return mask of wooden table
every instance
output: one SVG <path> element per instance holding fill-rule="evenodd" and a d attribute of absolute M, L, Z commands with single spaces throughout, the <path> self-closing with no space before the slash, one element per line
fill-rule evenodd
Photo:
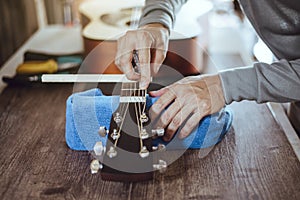
<path fill-rule="evenodd" d="M 148 182 L 132 183 L 105 182 L 100 179 L 100 174 L 91 175 L 89 165 L 92 158 L 87 152 L 79 152 L 70 150 L 66 145 L 64 136 L 65 124 L 65 101 L 72 92 L 72 85 L 49 85 L 27 87 L 9 87 L 4 90 L 0 97 L 0 199 L 155 199 L 300 199 L 300 164 L 283 131 L 272 116 L 265 103 L 260 105 L 252 102 L 233 103 L 230 107 L 234 112 L 233 127 L 222 142 L 216 146 L 207 156 L 201 159 L 198 150 L 189 150 L 178 160 L 169 167 L 166 173 L 162 174 L 156 173 L 154 179 Z M 236 57 L 215 57 L 224 65 L 241 65 Z"/>

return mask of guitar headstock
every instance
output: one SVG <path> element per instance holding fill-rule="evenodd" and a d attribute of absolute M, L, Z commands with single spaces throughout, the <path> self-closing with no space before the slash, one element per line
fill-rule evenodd
<path fill-rule="evenodd" d="M 162 160 L 158 160 L 157 152 L 165 149 L 164 145 L 154 146 L 152 144 L 152 140 L 153 136 L 162 136 L 164 133 L 164 129 L 153 129 L 146 104 L 146 90 L 139 89 L 137 82 L 131 82 L 122 84 L 119 101 L 119 106 L 112 116 L 109 130 L 101 126 L 99 129 L 99 135 L 104 138 L 107 134 L 107 142 L 105 148 L 103 144 L 98 142 L 95 144 L 94 151 L 95 155 L 102 157 L 97 161 L 93 161 L 91 164 L 92 173 L 98 171 L 95 169 L 103 168 L 101 171 L 101 176 L 103 180 L 120 181 L 131 181 L 129 182 L 149 180 L 152 179 L 154 170 L 164 170 L 167 164 Z M 102 161 L 103 167 L 100 161 Z"/>

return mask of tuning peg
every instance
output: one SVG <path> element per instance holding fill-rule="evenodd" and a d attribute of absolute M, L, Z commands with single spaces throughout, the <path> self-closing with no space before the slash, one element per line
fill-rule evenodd
<path fill-rule="evenodd" d="M 103 166 L 99 161 L 95 159 L 95 160 L 92 161 L 90 165 L 91 173 L 94 174 L 98 172 L 100 168 L 101 170 L 103 167 Z"/>
<path fill-rule="evenodd" d="M 140 138 L 142 139 L 146 139 L 150 136 L 149 135 L 146 130 L 147 129 L 142 129 L 140 134 Z"/>
<path fill-rule="evenodd" d="M 107 151 L 107 156 L 110 158 L 116 157 L 117 156 L 117 152 L 115 148 L 116 147 L 111 146 L 108 152 Z"/>
<path fill-rule="evenodd" d="M 116 112 L 114 118 L 114 120 L 116 124 L 120 124 L 122 122 L 122 118 L 119 112 Z"/>
<path fill-rule="evenodd" d="M 98 133 L 101 137 L 105 137 L 108 133 L 109 132 L 106 128 L 105 126 L 100 126 L 98 132 Z"/>
<path fill-rule="evenodd" d="M 148 122 L 148 118 L 146 114 L 144 113 L 142 113 L 142 115 L 140 117 L 141 122 L 144 123 Z"/>
<path fill-rule="evenodd" d="M 160 159 L 158 164 L 153 164 L 153 169 L 155 170 L 159 170 L 160 174 L 161 173 L 165 172 L 167 168 L 167 164 L 166 161 L 162 160 L 161 161 Z"/>
<path fill-rule="evenodd" d="M 143 158 L 145 158 L 149 156 L 149 152 L 146 147 L 147 146 L 143 146 L 139 153 L 139 155 Z"/>
<path fill-rule="evenodd" d="M 152 150 L 159 151 L 166 151 L 166 146 L 163 144 L 159 144 L 156 146 L 152 146 Z"/>
<path fill-rule="evenodd" d="M 102 143 L 102 141 L 98 141 L 100 142 L 96 142 L 96 144 L 95 144 L 93 149 L 96 155 L 96 156 L 100 156 L 104 153 L 102 152 L 105 152 L 105 148 Z"/>
<path fill-rule="evenodd" d="M 115 128 L 114 130 L 113 128 L 113 133 L 111 134 L 111 138 L 114 140 L 118 139 L 120 136 L 120 135 Z"/>
<path fill-rule="evenodd" d="M 163 136 L 165 131 L 163 130 L 165 129 L 158 127 L 160 128 L 154 129 L 152 130 L 152 134 L 155 135 L 159 136 L 159 137 Z"/>

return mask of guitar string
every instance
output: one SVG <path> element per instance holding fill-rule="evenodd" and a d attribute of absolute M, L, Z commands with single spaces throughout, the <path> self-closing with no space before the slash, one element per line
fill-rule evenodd
<path fill-rule="evenodd" d="M 120 132 L 121 132 L 123 125 L 126 113 L 127 113 L 129 105 L 129 103 L 127 103 L 127 105 L 124 104 L 126 103 L 122 104 L 122 106 L 123 104 L 125 108 L 126 107 L 125 110 L 125 111 L 122 117 L 123 117 L 121 121 L 121 123 L 119 127 L 118 132 L 119 137 L 115 140 L 114 146 L 117 147 L 118 140 L 121 136 Z M 122 83 L 122 89 L 123 87 L 125 84 L 124 82 L 124 85 Z"/>
<path fill-rule="evenodd" d="M 141 125 L 140 118 L 138 114 L 138 108 L 137 103 L 139 103 L 139 102 L 135 102 L 134 106 L 135 104 L 136 121 L 137 119 L 137 121 L 139 137 L 140 143 L 140 150 L 141 150 L 143 146 L 143 142 L 141 138 L 141 129 L 142 131 Z M 136 84 L 135 87 L 136 89 Z M 138 89 L 137 91 L 139 91 Z M 138 94 L 137 96 L 139 96 Z"/>
<path fill-rule="evenodd" d="M 140 130 L 140 142 L 141 150 L 143 147 L 143 141 L 141 137 L 142 132 L 143 128 L 143 123 L 141 119 L 142 114 L 141 111 L 141 106 L 142 102 L 139 102 L 138 106 L 139 104 L 139 114 L 140 128 L 141 132 Z M 139 87 L 138 94 L 138 96 L 141 97 L 141 94 L 140 94 L 142 90 L 141 91 Z"/>

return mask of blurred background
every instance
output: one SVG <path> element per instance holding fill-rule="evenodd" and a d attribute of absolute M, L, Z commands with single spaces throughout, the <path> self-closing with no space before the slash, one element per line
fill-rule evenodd
<path fill-rule="evenodd" d="M 83 3 L 94 2 L 97 0 L 2 0 L 0 3 L 0 17 L 1 15 L 0 30 L 1 45 L 0 50 L 0 75 L 12 75 L 15 71 L 17 65 L 23 62 L 22 58 L 25 51 L 29 49 L 49 53 L 76 53 L 84 52 L 85 46 L 82 38 L 83 29 L 87 23 L 85 18 L 89 16 L 80 9 Z M 190 12 L 196 15 L 198 24 L 201 29 L 199 33 L 199 37 L 203 46 L 211 53 L 236 54 L 241 55 L 245 64 L 251 64 L 255 59 L 269 63 L 273 61 L 273 56 L 268 49 L 257 37 L 248 21 L 244 16 L 236 0 L 191 0 L 191 5 L 206 5 L 204 6 L 189 6 Z M 105 0 L 99 0 L 104 7 L 113 1 Z M 190 26 L 185 27 L 184 23 L 189 23 L 186 18 L 181 24 L 184 28 L 188 27 L 192 31 L 195 27 Z M 126 1 L 118 0 L 113 0 L 121 4 Z M 110 22 L 116 19 L 110 18 Z"/>

